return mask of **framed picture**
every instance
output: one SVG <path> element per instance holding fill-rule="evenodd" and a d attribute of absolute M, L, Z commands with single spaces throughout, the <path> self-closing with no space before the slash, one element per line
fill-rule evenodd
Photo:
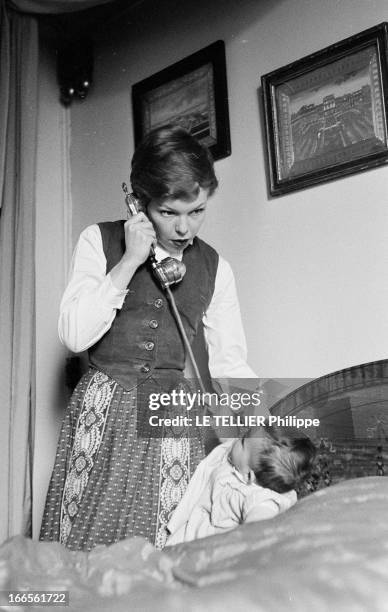
<path fill-rule="evenodd" d="M 387 124 L 388 71 L 387 58 L 387 23 L 383 23 L 261 77 L 269 167 L 269 179 L 270 193 L 274 196 L 387 163 L 388 159 Z"/>
<path fill-rule="evenodd" d="M 162 125 L 173 123 L 183 126 L 209 148 L 215 161 L 231 154 L 226 69 L 224 42 L 220 40 L 153 75 L 133 85 L 132 90 L 135 142 L 136 146 L 147 132 Z"/>

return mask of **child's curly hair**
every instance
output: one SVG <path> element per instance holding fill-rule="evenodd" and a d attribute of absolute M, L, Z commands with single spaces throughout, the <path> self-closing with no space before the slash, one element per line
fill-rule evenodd
<path fill-rule="evenodd" d="M 284 493 L 293 489 L 298 490 L 306 479 L 310 476 L 313 467 L 316 454 L 316 448 L 312 441 L 306 436 L 300 436 L 299 432 L 291 431 L 285 432 L 282 428 L 265 425 L 265 444 L 255 458 L 255 463 L 252 468 L 259 485 L 273 490 L 279 493 Z M 247 436 L 252 435 L 249 431 Z"/>

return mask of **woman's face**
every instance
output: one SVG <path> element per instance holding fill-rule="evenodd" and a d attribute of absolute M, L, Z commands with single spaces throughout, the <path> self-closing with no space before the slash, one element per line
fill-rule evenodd
<path fill-rule="evenodd" d="M 183 251 L 197 234 L 205 218 L 206 209 L 208 194 L 206 190 L 200 188 L 198 196 L 193 202 L 176 199 L 153 200 L 148 204 L 146 213 L 153 224 L 156 232 L 158 244 L 173 256 L 182 253 Z"/>

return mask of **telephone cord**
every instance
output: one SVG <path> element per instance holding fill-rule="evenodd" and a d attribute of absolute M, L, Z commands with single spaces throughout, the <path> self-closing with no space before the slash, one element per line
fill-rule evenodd
<path fill-rule="evenodd" d="M 202 393 L 206 395 L 206 390 L 200 374 L 199 369 L 197 364 L 186 333 L 183 325 L 179 311 L 178 311 L 174 297 L 168 285 L 165 289 L 171 305 L 178 327 L 183 339 L 185 347 L 187 351 L 197 379 Z"/>

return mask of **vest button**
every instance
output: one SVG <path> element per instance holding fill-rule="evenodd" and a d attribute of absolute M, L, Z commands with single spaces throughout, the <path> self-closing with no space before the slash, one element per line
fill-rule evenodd
<path fill-rule="evenodd" d="M 140 367 L 140 371 L 143 373 L 148 373 L 150 370 L 150 366 L 148 364 L 144 364 Z"/>
<path fill-rule="evenodd" d="M 154 342 L 149 341 L 144 343 L 146 344 L 144 345 L 146 350 L 149 351 L 153 350 L 155 345 Z"/>
<path fill-rule="evenodd" d="M 156 298 L 154 302 L 154 306 L 158 309 L 162 308 L 163 304 L 163 299 L 159 298 Z"/>
<path fill-rule="evenodd" d="M 158 326 L 159 325 L 157 320 L 154 319 L 149 321 L 149 327 L 153 329 L 156 329 Z"/>

